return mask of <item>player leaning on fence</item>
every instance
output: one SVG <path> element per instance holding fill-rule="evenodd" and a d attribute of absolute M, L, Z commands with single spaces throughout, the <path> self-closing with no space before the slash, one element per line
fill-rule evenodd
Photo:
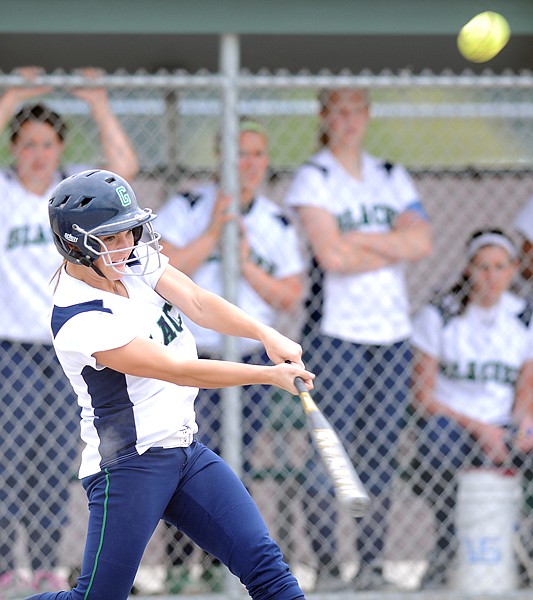
<path fill-rule="evenodd" d="M 199 285 L 219 295 L 223 295 L 224 279 L 222 260 L 222 235 L 225 224 L 232 219 L 238 222 L 239 230 L 240 276 L 238 280 L 237 302 L 243 310 L 265 324 L 273 326 L 281 311 L 293 311 L 299 307 L 303 291 L 303 278 L 305 266 L 295 228 L 280 208 L 262 192 L 269 165 L 268 135 L 265 127 L 256 121 L 244 117 L 239 124 L 239 158 L 238 163 L 239 181 L 238 214 L 230 212 L 231 197 L 225 194 L 216 180 L 195 187 L 188 193 L 171 197 L 158 213 L 158 229 L 162 236 L 163 253 L 169 257 L 170 264 L 188 275 Z M 243 390 L 243 461 L 245 473 L 249 474 L 251 457 L 259 433 L 268 417 L 269 391 L 257 387 Z M 220 394 L 215 390 L 200 392 L 197 404 L 198 413 L 206 423 L 202 441 L 215 450 L 220 450 Z M 207 358 L 220 358 L 223 354 L 223 336 L 190 323 L 189 326 L 196 340 L 200 356 Z M 239 359 L 250 364 L 268 364 L 269 360 L 261 344 L 254 340 L 242 339 L 238 341 Z M 220 161 L 219 141 L 217 138 L 216 151 Z"/>
<path fill-rule="evenodd" d="M 239 145 L 238 171 L 239 178 L 238 211 L 234 215 L 231 210 L 231 197 L 224 193 L 218 180 L 220 173 L 215 174 L 214 180 L 194 187 L 187 193 L 172 196 L 161 209 L 158 216 L 158 229 L 162 236 L 163 253 L 169 257 L 170 264 L 188 275 L 199 285 L 217 294 L 223 294 L 224 276 L 222 261 L 222 236 L 225 224 L 232 220 L 238 222 L 240 263 L 236 301 L 243 310 L 267 325 L 273 326 L 282 311 L 294 311 L 301 303 L 305 266 L 295 228 L 279 207 L 262 192 L 269 166 L 268 130 L 259 122 L 242 116 L 239 125 L 238 139 Z M 271 407 L 271 390 L 264 386 L 252 386 L 241 389 L 242 419 L 242 462 L 246 486 L 250 483 L 252 460 Z M 203 424 L 199 440 L 220 454 L 221 444 L 222 399 L 220 389 L 200 390 L 196 403 L 196 413 Z M 195 338 L 200 358 L 220 358 L 223 354 L 224 337 L 215 332 L 186 322 Z M 269 364 L 269 358 L 258 341 L 241 338 L 238 342 L 239 361 L 252 364 Z M 174 546 L 171 555 L 175 568 L 169 574 L 171 589 L 179 590 L 189 574 Z M 204 577 L 216 589 L 220 570 L 204 559 Z M 217 159 L 221 165 L 220 135 L 216 135 L 215 148 Z M 185 555 L 192 551 L 189 545 L 182 545 Z"/>
<path fill-rule="evenodd" d="M 63 178 L 87 167 L 62 164 L 67 127 L 63 118 L 44 103 L 25 103 L 30 99 L 52 92 L 52 88 L 32 85 L 41 69 L 31 67 L 20 69 L 19 73 L 28 85 L 8 89 L 0 99 L 0 128 L 9 124 L 9 148 L 12 159 L 11 167 L 0 170 L 0 306 L 0 374 L 3 382 L 0 397 L 0 443 L 3 450 L 0 467 L 0 597 L 12 590 L 36 589 L 60 585 L 55 571 L 58 544 L 65 521 L 68 486 L 78 453 L 76 401 L 53 352 L 49 328 L 51 293 L 50 281 L 58 265 L 58 258 L 50 231 L 48 216 L 48 200 L 52 190 Z M 70 94 L 87 102 L 99 131 L 106 165 L 128 178 L 137 173 L 137 159 L 133 147 L 110 108 L 106 91 L 98 87 L 68 89 Z M 15 570 L 14 544 L 17 524 L 22 524 L 28 535 L 28 549 L 33 577 L 22 582 L 20 572 Z M 90 79 L 98 73 L 92 68 L 81 72 Z"/>

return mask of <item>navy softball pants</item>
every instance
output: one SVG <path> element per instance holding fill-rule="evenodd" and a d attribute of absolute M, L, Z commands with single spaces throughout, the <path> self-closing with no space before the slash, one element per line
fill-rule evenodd
<path fill-rule="evenodd" d="M 51 345 L 12 342 L 4 340 L 0 342 L 0 445 L 2 452 L 0 459 L 0 573 L 14 569 L 16 565 L 13 549 L 17 538 L 17 523 L 24 527 L 28 539 L 27 548 L 32 569 L 53 569 L 57 564 L 57 551 L 63 530 L 66 524 L 70 481 L 75 475 L 80 444 L 79 437 L 79 409 L 76 398 Z"/>
<path fill-rule="evenodd" d="M 279 548 L 269 535 L 265 524 L 254 502 L 242 483 L 224 461 L 201 443 L 195 441 L 190 447 L 169 449 L 153 448 L 142 455 L 125 461 L 82 480 L 89 502 L 90 518 L 82 570 L 75 589 L 68 591 L 33 595 L 30 600 L 127 600 L 145 548 L 160 519 L 178 527 L 201 547 L 221 560 L 243 582 L 253 600 L 295 600 L 304 598 L 303 592 L 283 560 Z"/>
<path fill-rule="evenodd" d="M 360 534 L 357 538 L 357 548 L 362 566 L 380 566 L 383 560 L 386 532 L 386 520 L 390 497 L 398 441 L 402 428 L 409 395 L 410 372 L 412 356 L 408 340 L 385 346 L 358 344 L 322 335 L 316 334 L 307 338 L 304 353 L 305 365 L 316 374 L 314 397 L 318 405 L 335 428 L 372 499 L 372 507 L 368 514 L 359 520 Z M 308 523 L 308 531 L 321 568 L 335 563 L 337 516 L 332 499 L 333 489 L 316 453 L 307 463 L 308 476 L 302 484 L 308 489 L 304 507 Z"/>

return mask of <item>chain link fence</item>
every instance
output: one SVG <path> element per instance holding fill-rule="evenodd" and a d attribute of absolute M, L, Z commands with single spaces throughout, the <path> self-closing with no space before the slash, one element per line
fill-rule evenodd
<path fill-rule="evenodd" d="M 460 276 L 467 262 L 466 240 L 478 228 L 502 228 L 518 245 L 522 242 L 513 225 L 515 217 L 533 194 L 533 73 L 495 75 L 488 72 L 482 75 L 421 74 L 240 74 L 235 80 L 238 116 L 260 122 L 268 133 L 270 164 L 261 192 L 282 208 L 296 169 L 319 149 L 318 89 L 349 86 L 369 89 L 371 117 L 364 147 L 371 154 L 407 168 L 432 225 L 434 246 L 430 256 L 407 264 L 406 273 L 411 315 L 416 313 L 439 291 L 448 289 Z M 468 533 L 452 529 L 458 512 L 444 510 L 428 464 L 414 460 L 420 433 L 416 426 L 421 415 L 406 397 L 400 430 L 391 433 L 389 416 L 378 414 L 358 424 L 357 435 L 372 456 L 362 459 L 376 465 L 390 492 L 373 500 L 377 512 L 369 523 L 355 522 L 328 497 L 306 432 L 305 417 L 295 397 L 273 390 L 260 390 L 260 401 L 247 404 L 251 392 L 244 390 L 239 399 L 245 409 L 236 416 L 245 435 L 246 448 L 237 434 L 220 443 L 247 461 L 237 466 L 299 580 L 311 597 L 324 598 L 329 590 L 316 588 L 320 569 L 337 568 L 344 588 L 330 597 L 350 598 L 365 543 L 382 544 L 383 574 L 398 596 L 407 598 L 418 589 L 437 541 L 449 535 L 464 545 Z M 47 357 L 32 353 L 32 348 L 7 338 L 5 353 L 21 352 L 19 372 L 11 371 L 12 362 L 2 362 L 2 521 L 2 560 L 14 561 L 19 569 L 53 569 L 63 575 L 73 575 L 80 566 L 87 517 L 84 493 L 76 479 L 78 448 L 75 404 L 65 405 L 69 393 Z M 222 130 L 228 82 L 221 75 L 160 72 L 154 75 L 117 73 L 103 76 L 98 83 L 108 89 L 113 110 L 136 147 L 141 168 L 133 184 L 140 204 L 160 211 L 171 196 L 195 191 L 198 185 L 215 180 L 220 172 L 215 141 Z M 221 569 L 183 537 L 161 524 L 145 554 L 135 590 L 144 595 L 222 593 L 229 582 Z M 86 82 L 76 74 L 54 73 L 37 81 L 55 86 L 42 100 L 67 119 L 68 127 L 64 163 L 101 166 L 103 152 L 87 105 L 67 91 Z M 510 569 L 518 575 L 513 587 L 531 584 L 533 553 L 533 507 L 532 453 L 514 470 L 521 481 Z M 309 303 L 289 312 L 278 311 L 277 327 L 306 344 L 302 331 L 309 312 L 317 309 L 318 296 L 313 270 L 303 276 Z M 338 398 L 335 381 L 356 373 L 360 358 L 353 352 L 337 350 L 319 364 L 310 364 Z M 458 558 L 475 566 L 501 560 L 500 531 L 470 539 L 470 556 Z M 346 443 L 353 443 L 355 416 L 352 397 L 335 407 L 329 402 L 329 415 Z M 220 411 L 202 416 L 199 435 L 219 427 Z M 0 147 L 1 167 L 12 165 L 8 131 L 3 132 Z M 389 393 L 394 394 L 394 373 L 390 373 L 388 357 L 378 354 L 372 359 L 383 368 L 381 379 L 393 378 Z M 452 598 L 464 597 L 463 583 L 452 575 L 459 567 L 450 566 Z M 0 91 L 22 83 L 17 74 L 0 74 Z M 303 259 L 312 264 L 303 229 L 296 219 Z M 3 254 L 14 235 L 29 236 L 30 231 L 2 231 Z M 517 276 L 512 284 L 526 297 L 530 292 L 528 280 Z M 363 390 L 363 396 L 379 404 L 372 388 Z M 386 457 L 371 454 L 383 446 L 390 446 Z M 35 407 L 35 397 L 40 411 L 28 418 L 28 406 Z M 397 365 L 402 373 L 411 373 L 411 363 Z M 385 424 L 376 437 L 375 422 L 381 417 Z M 316 401 L 325 403 L 317 381 Z M 41 269 L 38 252 L 31 269 Z M 49 489 L 58 491 L 49 507 Z M 412 392 L 422 383 L 414 376 Z M 22 323 L 28 310 L 19 306 Z"/>

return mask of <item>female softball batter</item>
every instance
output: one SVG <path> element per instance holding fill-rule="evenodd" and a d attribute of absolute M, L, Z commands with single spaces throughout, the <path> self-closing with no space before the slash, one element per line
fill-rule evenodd
<path fill-rule="evenodd" d="M 56 247 L 65 260 L 58 274 L 52 317 L 52 332 L 57 355 L 77 395 L 81 411 L 81 436 L 85 443 L 79 475 L 89 500 L 90 519 L 81 576 L 74 590 L 34 595 L 32 600 L 122 600 L 128 598 L 144 549 L 161 518 L 177 527 L 204 549 L 220 559 L 240 579 L 253 599 L 297 600 L 305 596 L 289 570 L 248 492 L 230 468 L 213 452 L 193 438 L 197 430 L 193 405 L 199 387 L 211 388 L 252 384 L 271 384 L 296 393 L 293 382 L 296 375 L 302 376 L 311 390 L 314 375 L 303 369 L 300 346 L 212 293 L 201 289 L 160 255 L 151 212 L 139 208 L 133 191 L 126 181 L 109 171 L 84 171 L 63 181 L 54 191 L 49 206 L 50 221 Z M 194 321 L 224 334 L 261 340 L 275 366 L 263 366 L 198 359 L 194 340 L 177 309 Z M 149 239 L 141 242 L 143 230 Z"/>

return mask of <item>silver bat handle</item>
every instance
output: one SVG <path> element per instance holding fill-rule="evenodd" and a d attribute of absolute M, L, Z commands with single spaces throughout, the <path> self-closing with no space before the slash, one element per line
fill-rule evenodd
<path fill-rule="evenodd" d="M 304 380 L 300 377 L 299 376 L 295 377 L 294 382 L 296 388 L 299 393 L 302 393 L 307 392 L 307 388 L 306 388 Z"/>

